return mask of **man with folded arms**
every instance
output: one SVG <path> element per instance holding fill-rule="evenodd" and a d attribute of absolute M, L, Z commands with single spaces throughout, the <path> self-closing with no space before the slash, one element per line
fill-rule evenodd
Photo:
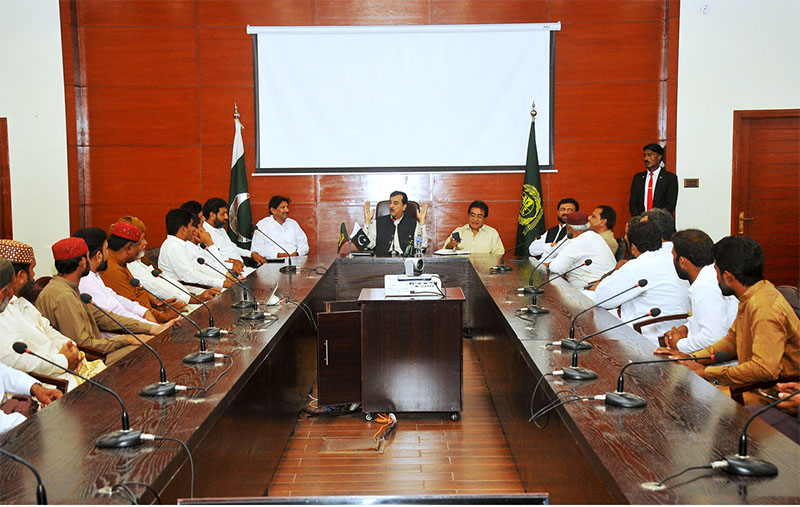
<path fill-rule="evenodd" d="M 682 363 L 706 379 L 722 385 L 730 385 L 769 381 L 800 374 L 800 320 L 784 296 L 768 281 L 763 278 L 764 254 L 759 244 L 751 238 L 743 236 L 729 236 L 716 243 L 713 248 L 714 260 L 718 283 L 723 295 L 734 295 L 738 300 L 738 311 L 735 321 L 723 338 L 691 355 L 700 356 L 722 353 L 738 359 L 738 365 L 705 366 L 694 361 L 683 361 Z"/>
<path fill-rule="evenodd" d="M 573 238 L 563 247 L 557 257 L 549 266 L 551 273 L 562 274 L 584 263 L 587 259 L 591 259 L 591 264 L 574 270 L 567 275 L 567 279 L 571 285 L 577 288 L 582 288 L 588 283 L 597 280 L 605 273 L 613 268 L 616 262 L 603 237 L 592 230 L 587 213 L 578 211 L 566 215 L 566 221 L 568 232 L 573 234 Z"/>
<path fill-rule="evenodd" d="M 160 269 L 169 277 L 185 283 L 200 285 L 206 287 L 226 288 L 234 284 L 233 280 L 228 277 L 216 272 L 209 267 L 198 263 L 197 258 L 190 249 L 191 245 L 187 244 L 192 238 L 197 228 L 193 223 L 191 214 L 187 210 L 173 209 L 167 213 L 166 220 L 167 236 L 160 248 L 158 264 Z"/>
<path fill-rule="evenodd" d="M 228 203 L 224 200 L 220 198 L 211 198 L 203 205 L 203 214 L 204 218 L 203 227 L 210 235 L 214 243 L 218 248 L 222 255 L 222 259 L 231 261 L 235 260 L 244 263 L 251 259 L 256 266 L 259 266 L 265 262 L 265 258 L 255 251 L 247 250 L 239 247 L 232 241 L 227 232 L 229 221 Z"/>
<path fill-rule="evenodd" d="M 99 330 L 121 333 L 125 331 L 97 308 L 81 301 L 78 286 L 81 277 L 89 273 L 88 248 L 83 239 L 70 237 L 56 242 L 52 247 L 52 251 L 58 273 L 43 289 L 36 301 L 36 307 L 49 322 L 64 335 L 74 341 L 80 346 L 90 346 L 107 354 L 106 364 L 111 364 L 141 344 L 136 339 L 126 334 L 116 336 L 104 337 Z M 115 319 L 135 333 L 156 335 L 165 330 L 166 326 L 145 323 L 122 316 L 114 316 Z M 149 340 L 150 336 L 140 336 L 143 341 Z"/>
<path fill-rule="evenodd" d="M 35 397 L 42 405 L 46 405 L 62 396 L 62 394 L 59 390 L 45 388 L 34 379 L 27 374 L 4 365 L 0 363 L 0 391 L 16 394 L 29 395 Z M 26 420 L 26 417 L 20 413 L 14 412 L 6 414 L 0 409 L 0 434 L 4 433 Z"/>
<path fill-rule="evenodd" d="M 483 201 L 475 200 L 468 207 L 468 214 L 469 220 L 466 225 L 456 228 L 448 238 L 443 247 L 466 251 L 476 254 L 491 254 L 502 255 L 505 249 L 497 231 L 484 223 L 489 213 L 488 205 Z M 458 233 L 459 240 L 454 239 Z"/>
<path fill-rule="evenodd" d="M 601 306 L 607 309 L 618 308 L 617 313 L 624 322 L 646 314 L 654 307 L 659 308 L 663 316 L 688 313 L 690 303 L 687 284 L 678 278 L 671 260 L 660 252 L 662 244 L 660 231 L 654 222 L 640 222 L 630 226 L 628 234 L 634 259 L 628 261 L 596 286 L 594 301 L 600 301 L 612 298 Z M 658 346 L 657 337 L 672 327 L 676 321 L 667 321 L 649 325 L 642 328 L 642 334 Z M 614 296 L 637 284 L 639 279 L 646 279 L 649 283 L 644 287 L 629 290 L 618 296 Z M 650 318 L 645 316 L 642 320 Z"/>
<path fill-rule="evenodd" d="M 679 278 L 689 281 L 692 313 L 685 324 L 671 329 L 665 333 L 666 348 L 688 353 L 702 349 L 712 344 L 724 336 L 735 320 L 739 301 L 733 296 L 723 296 L 717 280 L 716 271 L 714 267 L 713 242 L 709 236 L 701 230 L 687 229 L 675 233 L 672 238 L 674 266 Z"/>

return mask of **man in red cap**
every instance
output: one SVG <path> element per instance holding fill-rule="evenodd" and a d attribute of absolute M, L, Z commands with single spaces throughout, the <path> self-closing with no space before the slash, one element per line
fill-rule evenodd
<path fill-rule="evenodd" d="M 111 364 L 141 344 L 136 339 L 127 335 L 104 337 L 99 331 L 124 332 L 119 326 L 93 305 L 81 303 L 78 285 L 81 277 L 89 273 L 88 247 L 83 239 L 70 237 L 57 242 L 51 247 L 58 274 L 43 289 L 36 301 L 36 306 L 55 328 L 81 346 L 85 345 L 98 349 L 107 354 L 106 364 Z M 135 333 L 156 335 L 165 330 L 167 326 L 151 325 L 125 317 L 113 315 L 119 322 Z M 140 336 L 145 342 L 150 336 Z"/>

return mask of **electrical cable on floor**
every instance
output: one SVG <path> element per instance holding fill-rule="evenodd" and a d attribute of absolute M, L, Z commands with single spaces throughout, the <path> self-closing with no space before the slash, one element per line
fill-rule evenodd
<path fill-rule="evenodd" d="M 354 404 L 355 408 L 348 408 L 354 405 L 341 405 L 327 406 L 323 411 L 311 411 L 304 407 L 300 410 L 308 415 L 309 418 L 316 417 L 339 417 L 345 415 L 351 414 L 356 412 L 358 407 L 361 404 Z"/>
<path fill-rule="evenodd" d="M 397 417 L 392 413 L 386 414 L 382 413 L 374 420 L 377 422 L 382 424 L 377 431 L 372 437 L 378 442 L 385 441 L 395 428 L 397 424 Z"/>

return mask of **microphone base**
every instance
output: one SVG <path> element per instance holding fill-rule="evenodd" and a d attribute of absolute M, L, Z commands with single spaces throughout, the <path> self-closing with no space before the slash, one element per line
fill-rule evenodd
<path fill-rule="evenodd" d="M 123 448 L 135 446 L 141 444 L 141 439 L 142 431 L 138 430 L 118 430 L 105 435 L 96 441 L 96 447 L 105 448 Z"/>
<path fill-rule="evenodd" d="M 525 309 L 527 313 L 534 314 L 545 314 L 550 312 L 550 310 L 546 308 L 542 307 L 538 305 L 530 305 L 525 308 Z"/>
<path fill-rule="evenodd" d="M 186 356 L 182 359 L 183 362 L 189 364 L 197 364 L 210 362 L 214 361 L 214 351 L 198 351 L 190 354 Z"/>
<path fill-rule="evenodd" d="M 533 294 L 540 295 L 544 294 L 545 291 L 542 289 L 528 286 L 523 288 L 525 294 Z"/>
<path fill-rule="evenodd" d="M 512 267 L 502 264 L 494 267 L 493 269 L 498 272 L 508 272 L 512 271 Z"/>
<path fill-rule="evenodd" d="M 242 314 L 239 318 L 245 320 L 260 320 L 265 318 L 266 316 L 264 312 L 258 311 L 253 311 L 246 313 Z"/>
<path fill-rule="evenodd" d="M 773 464 L 764 460 L 748 457 L 744 457 L 737 455 L 730 455 L 723 458 L 728 462 L 728 466 L 723 468 L 724 472 L 732 475 L 749 476 L 774 476 L 778 474 L 778 468 Z"/>
<path fill-rule="evenodd" d="M 257 302 L 253 301 L 248 301 L 243 300 L 238 302 L 231 305 L 231 308 L 236 309 L 240 309 L 257 308 L 258 304 Z"/>
<path fill-rule="evenodd" d="M 631 393 L 623 392 L 607 392 L 605 401 L 606 405 L 616 406 L 626 408 L 642 408 L 646 406 L 647 402 L 639 396 Z"/>
<path fill-rule="evenodd" d="M 593 371 L 589 369 L 581 367 L 562 367 L 563 374 L 563 378 L 569 380 L 593 380 L 598 378 L 598 375 Z"/>
<path fill-rule="evenodd" d="M 297 266 L 293 265 L 285 265 L 279 269 L 279 272 L 284 273 L 295 273 L 297 270 Z"/>
<path fill-rule="evenodd" d="M 217 338 L 221 336 L 221 329 L 214 327 L 209 327 L 195 333 L 195 336 L 205 338 Z"/>
<path fill-rule="evenodd" d="M 579 340 L 569 339 L 561 340 L 561 348 L 565 349 L 574 350 L 590 350 L 593 348 L 591 344 L 585 341 L 581 342 Z"/>
<path fill-rule="evenodd" d="M 176 382 L 158 382 L 146 386 L 138 393 L 142 396 L 170 396 L 176 393 Z"/>

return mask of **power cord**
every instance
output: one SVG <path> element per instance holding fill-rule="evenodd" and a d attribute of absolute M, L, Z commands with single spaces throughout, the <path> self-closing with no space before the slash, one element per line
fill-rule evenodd
<path fill-rule="evenodd" d="M 162 504 L 161 498 L 154 488 L 148 484 L 143 482 L 133 481 L 126 481 L 112 486 L 112 490 L 119 486 L 125 486 L 128 492 L 132 492 L 127 486 L 135 485 L 142 486 L 149 490 L 154 496 L 157 503 Z"/>
<path fill-rule="evenodd" d="M 143 440 L 153 440 L 170 441 L 178 443 L 182 446 L 186 453 L 190 464 L 190 498 L 194 498 L 194 486 L 195 474 L 193 458 L 187 444 L 181 440 L 170 437 L 163 437 L 161 436 L 143 433 L 140 438 Z"/>

